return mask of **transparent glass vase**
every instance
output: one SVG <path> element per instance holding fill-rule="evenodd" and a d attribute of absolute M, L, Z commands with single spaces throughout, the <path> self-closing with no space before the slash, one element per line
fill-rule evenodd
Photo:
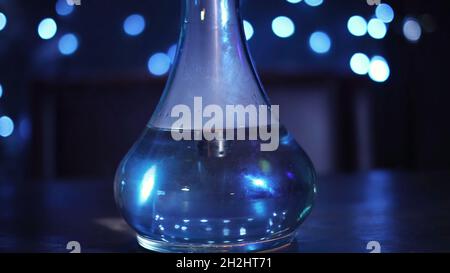
<path fill-rule="evenodd" d="M 267 251 L 281 248 L 291 243 L 299 226 L 310 213 L 315 193 L 315 172 L 311 161 L 283 126 L 279 126 L 274 108 L 270 104 L 254 68 L 248 51 L 239 10 L 239 0 L 183 0 L 184 8 L 177 54 L 168 82 L 159 104 L 143 133 L 122 161 L 117 170 L 114 187 L 117 205 L 128 224 L 136 231 L 138 243 L 143 247 L 157 252 L 244 252 Z M 239 106 L 266 109 L 266 121 L 251 119 L 247 108 L 237 108 L 231 122 L 216 123 L 208 132 L 204 121 L 221 111 L 205 115 L 209 106 L 222 109 L 224 118 L 228 116 L 227 106 Z M 241 131 L 245 137 L 264 128 L 267 132 L 277 130 L 276 145 L 270 149 L 262 149 L 268 138 L 237 137 Z M 190 110 L 192 115 L 187 120 L 194 120 L 189 125 L 176 123 L 181 114 L 175 110 L 181 106 L 181 110 Z M 235 137 L 218 137 L 225 131 Z M 248 114 L 245 119 L 235 118 L 239 114 Z M 205 137 L 207 132 L 215 134 L 216 138 Z M 181 133 L 189 138 L 178 139 Z M 199 101 L 203 107 L 199 109 Z"/>

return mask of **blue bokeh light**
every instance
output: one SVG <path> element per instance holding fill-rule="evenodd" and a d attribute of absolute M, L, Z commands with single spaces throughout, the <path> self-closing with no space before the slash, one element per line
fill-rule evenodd
<path fill-rule="evenodd" d="M 323 0 L 305 0 L 305 3 L 310 6 L 314 7 L 319 6 L 322 4 L 323 4 Z"/>
<path fill-rule="evenodd" d="M 5 138 L 11 136 L 14 130 L 14 123 L 11 118 L 10 118 L 7 116 L 3 116 L 1 117 L 0 118 L 0 136 Z"/>
<path fill-rule="evenodd" d="M 328 53 L 331 47 L 331 40 L 328 34 L 325 33 L 320 31 L 318 31 L 313 33 L 310 37 L 309 42 L 310 48 L 315 52 L 319 54 L 323 54 Z"/>
<path fill-rule="evenodd" d="M 51 18 L 45 18 L 39 23 L 38 28 L 38 33 L 41 38 L 45 40 L 46 40 L 50 39 L 54 37 L 57 31 L 57 25 L 55 21 Z"/>
<path fill-rule="evenodd" d="M 153 55 L 149 58 L 148 64 L 148 68 L 150 73 L 156 76 L 161 76 L 165 74 L 169 71 L 171 63 L 171 59 L 170 58 L 167 54 L 163 53 L 157 53 Z"/>
<path fill-rule="evenodd" d="M 175 60 L 176 55 L 177 51 L 177 44 L 174 44 L 168 49 L 167 54 L 169 57 L 171 61 L 172 64 Z"/>
<path fill-rule="evenodd" d="M 370 64 L 369 72 L 369 76 L 373 81 L 381 83 L 387 81 L 390 76 L 390 70 L 389 66 L 387 62 L 383 57 L 379 56 L 374 56 L 371 61 Z"/>
<path fill-rule="evenodd" d="M 249 22 L 245 20 L 243 22 L 244 30 L 246 38 L 247 41 L 251 39 L 253 37 L 254 33 L 254 29 L 250 22 Z"/>
<path fill-rule="evenodd" d="M 2 97 L 3 93 L 3 88 L 1 84 L 0 85 L 0 99 Z"/>
<path fill-rule="evenodd" d="M 367 55 L 366 55 L 362 53 L 355 53 L 352 57 L 350 61 L 350 66 L 353 72 L 359 75 L 365 75 L 369 72 L 370 64 L 370 60 Z"/>
<path fill-rule="evenodd" d="M 0 31 L 2 31 L 6 26 L 7 22 L 7 18 L 5 14 L 1 12 L 0 13 Z"/>
<path fill-rule="evenodd" d="M 144 31 L 146 24 L 145 20 L 143 16 L 139 14 L 132 14 L 126 18 L 123 24 L 123 28 L 126 34 L 127 34 L 131 36 L 136 36 L 140 34 Z"/>
<path fill-rule="evenodd" d="M 420 25 L 418 21 L 416 19 L 412 18 L 408 18 L 404 21 L 403 28 L 403 33 L 406 39 L 409 41 L 414 43 L 420 40 L 422 34 L 422 30 Z"/>
<path fill-rule="evenodd" d="M 66 0 L 58 0 L 55 5 L 55 9 L 57 14 L 61 16 L 66 16 L 72 13 L 74 9 L 74 7 L 73 5 L 69 5 Z"/>
<path fill-rule="evenodd" d="M 367 32 L 367 22 L 363 17 L 356 15 L 351 17 L 350 17 L 347 24 L 347 27 L 350 33 L 355 36 L 364 36 Z"/>
<path fill-rule="evenodd" d="M 58 45 L 58 48 L 61 54 L 66 55 L 70 55 L 74 53 L 78 48 L 78 39 L 76 35 L 71 33 L 67 34 L 66 34 L 60 38 Z"/>
<path fill-rule="evenodd" d="M 389 23 L 393 21 L 395 16 L 394 11 L 391 6 L 385 3 L 381 3 L 383 4 L 378 5 L 375 12 L 376 17 L 385 23 Z"/>
<path fill-rule="evenodd" d="M 272 29 L 275 35 L 281 38 L 287 38 L 291 36 L 295 33 L 295 26 L 292 20 L 289 18 L 285 16 L 280 16 L 275 18 L 272 22 Z"/>
<path fill-rule="evenodd" d="M 294 4 L 300 3 L 302 0 L 285 0 L 288 2 Z"/>
<path fill-rule="evenodd" d="M 386 24 L 382 21 L 380 19 L 374 18 L 370 20 L 368 24 L 368 32 L 371 37 L 375 39 L 382 39 L 386 36 L 387 30 Z"/>

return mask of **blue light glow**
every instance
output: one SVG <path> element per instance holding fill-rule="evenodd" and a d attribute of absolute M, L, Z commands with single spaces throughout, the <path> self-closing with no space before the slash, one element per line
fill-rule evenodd
<path fill-rule="evenodd" d="M 310 37 L 309 42 L 310 48 L 315 52 L 319 54 L 323 54 L 328 53 L 331 47 L 331 39 L 326 33 L 319 31 L 313 33 Z"/>
<path fill-rule="evenodd" d="M 126 34 L 127 34 L 131 36 L 136 36 L 140 34 L 144 31 L 146 24 L 145 20 L 143 16 L 139 14 L 132 14 L 126 18 L 123 24 L 123 28 Z"/>
<path fill-rule="evenodd" d="M 375 39 L 380 39 L 384 38 L 387 32 L 387 28 L 385 23 L 379 19 L 374 18 L 370 20 L 368 24 L 368 32 L 371 37 Z"/>
<path fill-rule="evenodd" d="M 322 4 L 323 4 L 323 0 L 305 0 L 305 3 L 310 6 L 314 7 L 319 6 Z"/>
<path fill-rule="evenodd" d="M 367 32 L 367 23 L 365 19 L 363 17 L 355 15 L 355 16 L 350 17 L 349 21 L 348 19 L 347 27 L 350 33 L 355 36 L 364 36 Z"/>
<path fill-rule="evenodd" d="M 253 179 L 252 181 L 253 185 L 264 188 L 267 186 L 265 181 L 261 179 Z"/>
<path fill-rule="evenodd" d="M 44 18 L 39 24 L 38 29 L 38 33 L 41 38 L 45 40 L 46 40 L 50 39 L 54 37 L 57 31 L 57 25 L 55 21 L 51 18 Z"/>
<path fill-rule="evenodd" d="M 223 235 L 225 236 L 229 236 L 230 233 L 230 229 L 226 228 L 224 228 L 223 231 Z"/>
<path fill-rule="evenodd" d="M 5 138 L 11 136 L 14 130 L 14 124 L 12 120 L 12 119 L 7 116 L 3 116 L 1 117 L 0 118 L 0 136 Z"/>
<path fill-rule="evenodd" d="M 302 0 L 285 0 L 288 2 L 294 4 L 300 3 Z"/>
<path fill-rule="evenodd" d="M 379 56 L 374 56 L 371 61 L 370 63 L 369 74 L 370 77 L 373 81 L 381 83 L 386 81 L 389 78 L 390 74 L 390 70 L 389 66 L 387 62 L 383 57 Z"/>
<path fill-rule="evenodd" d="M 241 227 L 239 233 L 241 236 L 246 235 L 246 229 L 243 227 Z"/>
<path fill-rule="evenodd" d="M 291 36 L 295 33 L 295 26 L 292 20 L 289 18 L 285 16 L 279 16 L 272 21 L 272 29 L 275 35 L 281 38 L 287 38 Z"/>
<path fill-rule="evenodd" d="M 165 74 L 169 71 L 171 63 L 171 59 L 170 58 L 167 54 L 163 53 L 157 53 L 153 55 L 149 58 L 148 64 L 148 68 L 150 73 L 156 76 L 161 76 Z"/>
<path fill-rule="evenodd" d="M 0 85 L 0 99 L 2 97 L 3 93 L 3 88 L 1 84 Z"/>
<path fill-rule="evenodd" d="M 177 44 L 175 44 L 173 45 L 168 49 L 167 54 L 169 57 L 171 61 L 172 64 L 175 60 L 177 49 Z"/>
<path fill-rule="evenodd" d="M 385 23 L 389 23 L 393 21 L 395 14 L 394 16 L 394 11 L 391 6 L 385 3 L 383 3 L 377 6 L 375 14 L 376 14 L 376 17 Z"/>
<path fill-rule="evenodd" d="M 156 166 L 152 166 L 144 175 L 140 189 L 140 203 L 145 203 L 151 195 L 154 186 L 156 173 Z"/>
<path fill-rule="evenodd" d="M 251 175 L 246 175 L 245 178 L 250 181 L 251 185 L 254 189 L 253 190 L 261 191 L 272 192 L 272 189 L 269 184 L 268 181 L 262 178 L 253 176 Z"/>
<path fill-rule="evenodd" d="M 420 40 L 422 34 L 422 30 L 420 25 L 418 21 L 416 19 L 412 18 L 407 18 L 404 23 L 403 26 L 403 33 L 406 39 L 409 41 L 414 43 Z"/>
<path fill-rule="evenodd" d="M 370 60 L 367 55 L 366 55 L 362 53 L 357 53 L 353 55 L 350 61 L 350 66 L 353 72 L 359 75 L 365 75 L 369 72 L 370 64 Z"/>
<path fill-rule="evenodd" d="M 66 55 L 70 55 L 74 53 L 78 48 L 78 40 L 75 34 L 69 33 L 70 34 L 66 34 L 60 38 L 58 45 L 58 48 L 61 54 Z"/>
<path fill-rule="evenodd" d="M 57 14 L 61 16 L 66 16 L 72 13 L 74 9 L 74 6 L 67 3 L 67 0 L 59 0 L 56 2 L 55 9 Z"/>
<path fill-rule="evenodd" d="M 247 41 L 251 39 L 253 37 L 254 33 L 254 29 L 252 25 L 248 21 L 244 20 L 243 23 L 244 26 L 244 30 L 246 38 Z"/>
<path fill-rule="evenodd" d="M 1 31 L 6 27 L 7 23 L 7 18 L 5 14 L 1 12 L 0 13 L 0 31 Z"/>

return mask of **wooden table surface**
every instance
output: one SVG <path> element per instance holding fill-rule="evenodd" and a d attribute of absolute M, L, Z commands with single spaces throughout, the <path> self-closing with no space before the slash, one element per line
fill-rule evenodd
<path fill-rule="evenodd" d="M 366 248 L 369 242 L 374 241 L 381 246 L 381 252 L 450 252 L 450 173 L 408 173 L 380 171 L 366 173 L 321 177 L 318 182 L 318 197 L 312 213 L 299 230 L 296 243 L 284 251 L 291 252 L 371 252 Z M 16 182 L 0 180 L 0 252 L 71 252 L 66 249 L 68 242 L 75 241 L 80 243 L 82 252 L 145 252 L 137 245 L 133 233 L 120 217 L 114 203 L 111 181 L 74 181 Z"/>

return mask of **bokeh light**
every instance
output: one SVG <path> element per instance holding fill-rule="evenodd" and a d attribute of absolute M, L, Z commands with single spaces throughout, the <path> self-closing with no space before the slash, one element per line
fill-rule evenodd
<path fill-rule="evenodd" d="M 66 55 L 70 55 L 74 53 L 78 48 L 78 39 L 76 35 L 71 33 L 67 34 L 66 34 L 60 38 L 58 45 L 58 48 L 61 54 Z"/>
<path fill-rule="evenodd" d="M 6 26 L 7 22 L 7 18 L 5 14 L 1 12 L 0 13 L 0 31 L 2 31 Z"/>
<path fill-rule="evenodd" d="M 275 35 L 281 38 L 287 38 L 293 35 L 295 31 L 295 26 L 292 20 L 289 18 L 285 16 L 279 16 L 272 21 L 272 29 Z"/>
<path fill-rule="evenodd" d="M 323 0 L 305 0 L 305 3 L 310 6 L 315 7 L 321 5 L 323 2 Z"/>
<path fill-rule="evenodd" d="M 74 7 L 73 5 L 69 5 L 67 1 L 65 0 L 58 0 L 55 5 L 55 9 L 57 14 L 61 16 L 66 16 L 72 13 L 74 9 Z"/>
<path fill-rule="evenodd" d="M 359 75 L 365 75 L 369 72 L 370 64 L 370 60 L 367 55 L 366 55 L 362 53 L 356 53 L 351 57 L 350 64 L 351 70 L 355 73 Z"/>
<path fill-rule="evenodd" d="M 0 118 L 0 136 L 5 138 L 11 136 L 14 130 L 14 124 L 12 120 L 12 119 L 7 116 L 3 116 L 1 117 Z"/>
<path fill-rule="evenodd" d="M 418 21 L 416 19 L 412 18 L 408 18 L 404 21 L 403 28 L 403 33 L 406 39 L 411 42 L 416 42 L 420 40 L 422 34 L 422 30 L 420 25 Z"/>
<path fill-rule="evenodd" d="M 168 49 L 167 54 L 169 57 L 171 61 L 172 64 L 175 60 L 176 55 L 177 51 L 177 44 L 174 44 Z"/>
<path fill-rule="evenodd" d="M 294 4 L 300 3 L 302 0 L 285 0 L 288 2 Z"/>
<path fill-rule="evenodd" d="M 383 82 L 384 82 L 389 78 L 390 74 L 390 70 L 389 66 L 387 62 L 383 57 L 379 56 L 374 56 L 371 61 L 370 64 L 369 72 L 369 76 L 373 81 L 382 83 Z"/>
<path fill-rule="evenodd" d="M 144 31 L 146 24 L 145 20 L 143 16 L 139 14 L 132 14 L 126 18 L 123 24 L 123 28 L 126 34 L 127 34 L 131 36 L 136 36 L 140 34 Z"/>
<path fill-rule="evenodd" d="M 252 25 L 248 21 L 244 20 L 243 22 L 244 30 L 246 38 L 247 41 L 251 39 L 253 37 L 254 33 L 254 29 Z"/>
<path fill-rule="evenodd" d="M 148 68 L 150 73 L 156 76 L 161 76 L 165 74 L 169 71 L 171 63 L 171 59 L 170 58 L 167 54 L 163 53 L 157 53 L 153 55 L 149 58 L 148 64 Z"/>
<path fill-rule="evenodd" d="M 0 85 L 0 99 L 2 97 L 3 93 L 3 88 L 1 84 Z"/>
<path fill-rule="evenodd" d="M 328 52 L 330 50 L 331 46 L 331 40 L 328 34 L 325 33 L 320 31 L 317 31 L 312 34 L 309 39 L 309 44 L 311 49 L 315 52 L 319 54 L 323 54 Z"/>
<path fill-rule="evenodd" d="M 370 20 L 368 24 L 368 32 L 371 37 L 375 39 L 382 39 L 386 36 L 387 30 L 386 24 L 382 21 L 380 19 L 374 18 Z"/>
<path fill-rule="evenodd" d="M 375 13 L 376 17 L 385 23 L 389 23 L 393 21 L 394 17 L 395 16 L 394 11 L 391 6 L 385 3 L 381 3 L 381 4 L 377 6 Z"/>
<path fill-rule="evenodd" d="M 55 21 L 51 18 L 44 18 L 39 24 L 38 29 L 38 33 L 41 38 L 45 40 L 46 40 L 50 39 L 54 37 L 57 31 L 57 25 Z"/>
<path fill-rule="evenodd" d="M 367 32 L 367 22 L 363 17 L 356 15 L 351 17 L 350 17 L 347 24 L 347 27 L 350 33 L 355 36 L 364 36 Z"/>

